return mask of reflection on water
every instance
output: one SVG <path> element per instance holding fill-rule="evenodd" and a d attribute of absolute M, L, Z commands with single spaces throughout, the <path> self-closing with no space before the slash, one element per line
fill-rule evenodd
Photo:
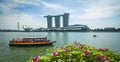
<path fill-rule="evenodd" d="M 114 51 L 120 52 L 120 47 L 119 43 L 120 39 L 119 36 L 120 38 L 120 33 L 96 33 L 98 32 L 94 33 L 96 32 L 90 33 L 91 32 L 86 33 L 72 32 L 0 32 L 0 62 L 26 62 L 27 59 L 36 55 L 42 55 L 46 54 L 47 51 L 45 50 L 48 48 L 52 50 L 54 49 L 54 46 L 37 47 L 10 47 L 8 46 L 9 40 L 11 40 L 13 38 L 17 38 L 30 37 L 34 36 L 45 37 L 47 36 L 50 40 L 54 41 L 58 41 L 57 42 L 55 45 L 55 46 L 60 47 L 61 47 L 68 43 L 73 43 L 74 41 L 78 41 L 84 44 L 89 44 L 87 45 L 95 46 L 99 48 L 108 48 Z M 93 37 L 93 35 L 97 35 L 97 37 Z"/>

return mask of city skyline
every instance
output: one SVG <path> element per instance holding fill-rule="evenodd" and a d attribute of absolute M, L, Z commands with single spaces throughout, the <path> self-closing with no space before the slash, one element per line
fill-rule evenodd
<path fill-rule="evenodd" d="M 19 22 L 20 26 L 27 26 L 34 28 L 40 28 L 42 27 L 47 28 L 47 20 L 42 16 L 51 15 L 57 15 L 65 13 L 70 13 L 69 24 L 69 25 L 78 24 L 82 24 L 87 25 L 92 29 L 96 28 L 100 28 L 111 27 L 120 28 L 120 4 L 120 0 L 108 0 L 110 1 L 104 0 L 71 0 L 0 0 L 0 29 L 17 29 L 17 22 Z M 23 27 L 19 28 L 21 29 Z"/>

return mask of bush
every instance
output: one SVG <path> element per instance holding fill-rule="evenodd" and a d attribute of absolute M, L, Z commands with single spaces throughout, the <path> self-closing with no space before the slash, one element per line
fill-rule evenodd
<path fill-rule="evenodd" d="M 101 48 L 98 48 L 98 49 L 94 47 L 85 45 L 86 44 L 81 44 L 78 42 L 74 42 L 73 44 L 69 44 L 64 46 L 65 47 L 57 48 L 56 49 L 53 53 L 49 53 L 44 56 L 36 56 L 32 58 L 29 59 L 28 62 L 120 62 L 120 54 L 116 53 L 113 52 L 108 49 L 104 48 L 105 49 Z"/>

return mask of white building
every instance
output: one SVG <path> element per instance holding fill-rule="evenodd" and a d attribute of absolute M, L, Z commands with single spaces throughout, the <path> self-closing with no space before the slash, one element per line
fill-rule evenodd
<path fill-rule="evenodd" d="M 89 30 L 89 27 L 87 25 L 75 24 L 73 25 L 68 26 L 70 27 L 68 27 L 64 29 L 71 30 Z"/>

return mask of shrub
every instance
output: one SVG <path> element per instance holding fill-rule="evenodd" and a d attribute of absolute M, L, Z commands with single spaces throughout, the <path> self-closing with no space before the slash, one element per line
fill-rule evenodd
<path fill-rule="evenodd" d="M 116 53 L 113 52 L 108 49 L 104 48 L 105 49 L 101 48 L 98 48 L 98 49 L 94 47 L 83 44 L 80 44 L 79 42 L 75 42 L 72 44 L 68 44 L 63 47 L 59 48 L 56 49 L 53 53 L 49 53 L 44 56 L 36 56 L 32 58 L 29 59 L 28 62 L 120 62 L 120 54 Z"/>

